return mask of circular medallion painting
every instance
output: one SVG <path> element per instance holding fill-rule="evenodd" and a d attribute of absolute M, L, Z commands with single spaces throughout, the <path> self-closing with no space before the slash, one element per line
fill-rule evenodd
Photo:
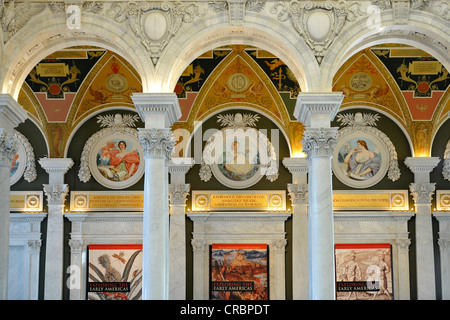
<path fill-rule="evenodd" d="M 232 188 L 239 189 L 250 187 L 256 183 L 265 175 L 272 179 L 277 175 L 273 169 L 276 158 L 273 148 L 266 136 L 256 129 L 224 129 L 214 134 L 208 142 L 203 152 L 203 158 L 206 165 L 210 168 L 212 173 L 216 179 L 224 185 Z"/>
<path fill-rule="evenodd" d="M 333 172 L 339 180 L 350 187 L 359 188 L 366 188 L 374 185 L 380 181 L 386 174 L 389 162 L 387 148 L 381 139 L 375 136 L 362 132 L 353 132 L 352 134 L 346 135 L 339 138 L 335 148 L 332 163 Z"/>
<path fill-rule="evenodd" d="M 130 186 L 140 180 L 144 172 L 144 165 L 142 148 L 137 137 L 130 133 L 124 132 L 109 134 L 97 140 L 92 147 L 89 157 L 89 164 L 90 170 L 94 178 L 101 184 L 109 188 L 116 189 L 122 189 Z"/>
<path fill-rule="evenodd" d="M 260 157 L 256 143 L 254 143 L 253 139 L 245 139 L 245 137 L 240 137 L 236 136 L 235 138 L 222 145 L 223 150 L 222 154 L 218 154 L 217 164 L 212 166 L 212 172 L 217 179 L 225 185 L 235 188 L 245 188 L 254 184 L 260 180 L 262 176 L 260 172 Z"/>

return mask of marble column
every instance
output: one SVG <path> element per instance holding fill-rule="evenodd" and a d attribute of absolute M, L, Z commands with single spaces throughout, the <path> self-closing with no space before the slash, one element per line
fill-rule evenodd
<path fill-rule="evenodd" d="M 334 227 L 332 181 L 331 161 L 337 138 L 337 128 L 332 128 L 330 124 L 337 113 L 343 98 L 342 93 L 305 93 L 299 94 L 294 114 L 298 120 L 306 126 L 303 142 L 303 152 L 307 155 L 308 163 L 308 227 L 309 281 L 309 300 L 335 300 L 335 267 L 334 244 Z"/>
<path fill-rule="evenodd" d="M 438 212 L 433 214 L 439 223 L 439 237 L 438 241 L 440 256 L 441 278 L 441 286 L 442 300 L 450 300 L 450 241 L 450 216 L 449 212 Z"/>
<path fill-rule="evenodd" d="M 64 208 L 65 200 L 69 190 L 68 185 L 64 183 L 64 175 L 73 165 L 73 160 L 68 158 L 43 158 L 39 160 L 41 166 L 49 175 L 49 183 L 43 186 L 44 192 L 46 196 L 48 209 L 47 218 L 46 252 L 45 263 L 45 272 L 44 295 L 44 300 L 62 300 L 63 296 L 63 281 L 64 271 L 63 267 L 64 247 Z"/>
<path fill-rule="evenodd" d="M 14 128 L 22 122 L 26 120 L 27 116 L 25 111 L 10 95 L 4 94 L 0 94 L 0 300 L 6 300 L 8 295 L 8 279 L 9 257 L 10 214 L 10 170 L 13 159 L 17 151 L 14 141 Z"/>
<path fill-rule="evenodd" d="M 436 300 L 436 295 L 434 253 L 432 223 L 432 210 L 431 212 L 432 199 L 435 189 L 435 184 L 430 182 L 430 172 L 436 167 L 441 159 L 433 157 L 428 158 L 422 157 L 410 157 L 405 159 L 405 163 L 414 174 L 414 183 L 410 183 L 410 189 L 415 205 L 415 211 L 416 217 L 415 221 L 416 249 L 417 289 L 417 296 L 419 300 Z"/>
<path fill-rule="evenodd" d="M 181 112 L 176 94 L 168 93 L 134 93 L 132 99 L 138 112 L 145 124 L 145 128 L 139 128 L 140 141 L 143 149 L 145 161 L 144 188 L 143 238 L 143 263 L 142 300 L 169 300 L 169 233 L 168 162 L 174 149 L 175 144 L 170 126 L 181 117 Z"/>
<path fill-rule="evenodd" d="M 194 163 L 192 158 L 173 158 L 169 166 L 170 180 L 169 189 L 170 229 L 169 254 L 170 258 L 169 269 L 169 300 L 186 300 L 186 241 L 185 222 L 186 216 L 185 214 L 186 200 L 190 190 L 190 185 L 185 183 L 185 176 Z"/>
<path fill-rule="evenodd" d="M 308 285 L 308 187 L 307 180 L 308 164 L 306 158 L 285 158 L 282 162 L 292 175 L 292 183 L 288 184 L 288 193 L 291 199 L 292 213 L 292 263 L 293 271 L 292 275 L 293 295 L 293 300 L 307 300 L 309 296 Z"/>

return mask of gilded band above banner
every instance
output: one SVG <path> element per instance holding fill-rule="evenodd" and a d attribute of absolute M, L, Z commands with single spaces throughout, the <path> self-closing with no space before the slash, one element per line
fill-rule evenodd
<path fill-rule="evenodd" d="M 192 211 L 206 211 L 215 210 L 219 211 L 248 210 L 286 211 L 286 191 L 278 191 L 269 190 L 265 191 L 192 191 Z"/>
<path fill-rule="evenodd" d="M 375 191 L 361 191 L 357 192 L 353 191 L 352 192 L 344 191 L 333 191 L 333 206 L 334 210 L 357 210 L 361 209 L 382 210 L 401 210 L 399 211 L 409 210 L 408 195 L 408 190 L 377 190 Z"/>
<path fill-rule="evenodd" d="M 70 203 L 70 211 L 74 212 L 95 211 L 143 211 L 144 197 L 144 193 L 141 191 L 103 192 L 87 191 L 89 192 L 71 192 Z"/>

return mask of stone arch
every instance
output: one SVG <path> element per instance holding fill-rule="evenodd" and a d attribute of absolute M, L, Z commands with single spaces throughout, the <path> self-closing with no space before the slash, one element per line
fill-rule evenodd
<path fill-rule="evenodd" d="M 445 33 L 448 27 L 444 20 L 438 19 L 434 16 L 430 14 L 421 12 L 420 15 L 410 14 L 408 25 L 397 25 L 393 23 L 392 12 L 386 12 L 381 15 L 380 28 L 374 29 L 369 29 L 367 25 L 367 17 L 354 22 L 348 29 L 342 30 L 340 34 L 334 41 L 323 60 L 320 69 L 320 87 L 322 91 L 330 91 L 332 86 L 333 77 L 347 58 L 352 56 L 362 50 L 371 46 L 384 43 L 397 43 L 410 45 L 423 50 L 431 54 L 443 64 L 448 70 L 450 67 L 448 37 Z"/>
<path fill-rule="evenodd" d="M 172 92 L 179 77 L 191 61 L 207 51 L 225 45 L 251 45 L 268 51 L 280 58 L 292 70 L 300 85 L 302 91 L 313 91 L 319 83 L 319 67 L 311 51 L 302 38 L 291 28 L 284 28 L 279 21 L 247 11 L 244 26 L 230 26 L 227 16 L 209 17 L 197 20 L 194 23 L 187 25 L 174 36 L 168 45 L 155 70 L 158 81 L 163 87 L 159 89 L 163 92 Z M 196 35 L 193 37 L 185 37 L 185 34 Z"/>
<path fill-rule="evenodd" d="M 66 14 L 62 13 L 40 18 L 38 31 L 33 23 L 28 23 L 12 37 L 8 41 L 5 45 L 1 71 L 0 88 L 3 93 L 10 93 L 16 100 L 24 80 L 34 66 L 44 57 L 60 49 L 78 45 L 90 45 L 104 48 L 112 51 L 120 55 L 130 63 L 140 75 L 143 84 L 144 92 L 148 87 L 148 83 L 152 81 L 154 69 L 151 61 L 145 50 L 136 39 L 133 33 L 122 25 L 100 15 L 84 13 L 80 29 L 68 29 L 66 22 Z"/>

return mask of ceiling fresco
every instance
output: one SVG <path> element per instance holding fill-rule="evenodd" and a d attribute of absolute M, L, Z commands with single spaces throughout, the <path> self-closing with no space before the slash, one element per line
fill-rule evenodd
<path fill-rule="evenodd" d="M 301 139 L 305 127 L 293 117 L 296 100 L 301 88 L 286 64 L 268 52 L 251 46 L 231 45 L 217 48 L 207 52 L 192 61 L 180 77 L 174 91 L 178 96 L 182 114 L 181 119 L 173 125 L 173 129 L 182 128 L 193 131 L 195 121 L 199 121 L 224 108 L 241 107 L 255 109 L 270 117 L 285 133 L 291 144 L 293 156 L 301 154 Z M 80 46 L 58 51 L 44 58 L 33 68 L 23 84 L 18 100 L 34 121 L 41 128 L 49 142 L 49 157 L 63 157 L 67 142 L 72 133 L 83 120 L 101 109 L 112 107 L 134 107 L 131 98 L 132 92 L 143 92 L 139 75 L 122 57 L 110 51 L 96 47 Z M 345 96 L 341 108 L 364 105 L 387 113 L 405 128 L 414 146 L 416 155 L 422 154 L 427 155 L 434 133 L 450 112 L 449 93 L 448 86 L 450 79 L 447 71 L 440 62 L 426 52 L 405 45 L 385 44 L 366 49 L 351 57 L 338 71 L 333 81 L 333 91 L 342 91 Z"/>
<path fill-rule="evenodd" d="M 139 76 L 129 64 L 121 57 L 107 50 L 95 47 L 79 46 L 55 52 L 41 60 L 31 71 L 24 83 L 17 101 L 26 109 L 44 133 L 49 143 L 49 157 L 63 157 L 66 144 L 72 132 L 78 124 L 91 114 L 103 108 L 123 106 L 134 107 L 130 97 L 133 92 L 142 92 L 142 86 Z"/>
<path fill-rule="evenodd" d="M 345 95 L 341 108 L 364 105 L 381 110 L 389 114 L 402 124 L 411 139 L 416 156 L 428 156 L 433 137 L 440 124 L 447 119 L 450 108 L 448 85 L 450 81 L 447 71 L 443 65 L 428 53 L 410 46 L 394 44 L 386 44 L 365 49 L 355 55 L 344 64 L 334 78 L 333 91 L 343 91 Z"/>

